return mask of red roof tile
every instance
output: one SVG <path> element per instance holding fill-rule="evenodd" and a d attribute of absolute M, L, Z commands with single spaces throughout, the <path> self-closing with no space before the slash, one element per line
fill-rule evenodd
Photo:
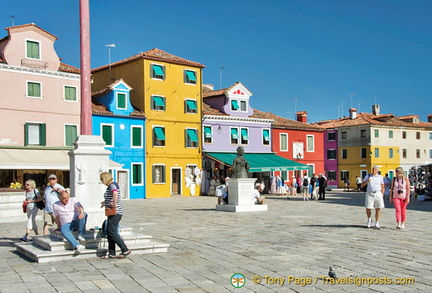
<path fill-rule="evenodd" d="M 28 23 L 30 24 L 26 24 L 15 26 L 13 26 L 5 28 L 5 30 L 16 29 L 24 28 L 29 27 L 34 27 L 42 31 L 50 36 L 55 39 L 59 39 L 56 36 L 41 28 L 33 23 Z"/>
<path fill-rule="evenodd" d="M 203 90 L 203 98 L 211 98 L 224 95 L 224 93 L 228 91 L 234 87 L 235 86 L 239 84 L 239 82 L 234 83 L 234 84 L 227 88 L 216 90 L 211 90 L 207 88 L 204 87 Z"/>
<path fill-rule="evenodd" d="M 272 119 L 274 120 L 273 127 L 275 128 L 290 129 L 294 130 L 315 131 L 325 131 L 323 130 L 325 129 L 320 126 L 315 125 L 301 122 L 282 117 L 279 116 L 269 112 L 265 112 L 255 109 L 254 110 L 254 114 L 250 117 L 257 118 L 268 119 Z M 296 112 L 299 113 L 301 112 Z"/>
<path fill-rule="evenodd" d="M 59 72 L 60 71 L 70 73 L 80 74 L 80 69 L 70 65 L 66 64 L 62 62 L 60 62 Z"/>

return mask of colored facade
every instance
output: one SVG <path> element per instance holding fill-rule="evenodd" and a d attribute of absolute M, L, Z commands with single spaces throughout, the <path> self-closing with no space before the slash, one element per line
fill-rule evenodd
<path fill-rule="evenodd" d="M 100 67 L 92 70 L 94 81 L 92 85 L 92 91 L 98 91 L 106 87 L 114 79 L 122 79 L 134 89 L 131 98 L 131 103 L 146 115 L 145 140 L 145 185 L 147 198 L 167 197 L 180 195 L 188 196 L 197 194 L 195 182 L 196 176 L 191 175 L 191 172 L 201 169 L 201 138 L 202 88 L 202 64 L 178 57 L 158 49 L 153 49 L 105 66 Z"/>
<path fill-rule="evenodd" d="M 92 94 L 92 109 L 93 113 L 92 118 L 92 131 L 93 135 L 100 135 L 106 143 L 106 149 L 111 150 L 110 159 L 121 165 L 121 169 L 111 170 L 115 181 L 119 183 L 123 198 L 137 199 L 146 197 L 145 182 L 145 116 L 142 112 L 135 110 L 130 101 L 130 97 L 131 87 L 122 80 L 119 80 L 114 82 L 105 89 Z"/>
<path fill-rule="evenodd" d="M 418 116 L 414 115 L 397 117 L 392 114 L 379 114 L 379 105 L 373 105 L 373 109 L 372 113 L 357 113 L 356 109 L 351 108 L 349 117 L 338 119 L 318 122 L 319 125 L 328 129 L 332 129 L 336 131 L 337 145 L 338 146 L 336 155 L 338 164 L 338 187 L 343 187 L 343 178 L 347 177 L 353 187 L 357 176 L 363 177 L 370 172 L 373 165 L 380 165 L 380 171 L 383 175 L 387 173 L 391 179 L 394 175 L 394 170 L 400 165 L 407 173 L 410 168 L 414 166 L 430 164 L 432 160 L 432 123 L 420 121 Z"/>
<path fill-rule="evenodd" d="M 48 175 L 55 172 L 59 178 L 59 182 L 65 186 L 69 186 L 69 159 L 68 152 L 72 147 L 80 130 L 80 78 L 78 69 L 67 65 L 61 62 L 54 48 L 54 43 L 58 38 L 34 24 L 28 24 L 6 28 L 8 35 L 0 40 L 0 101 L 0 124 L 2 128 L 0 140 L 0 187 L 8 187 L 13 180 L 22 183 L 28 179 L 34 179 L 40 189 L 46 183 Z"/>

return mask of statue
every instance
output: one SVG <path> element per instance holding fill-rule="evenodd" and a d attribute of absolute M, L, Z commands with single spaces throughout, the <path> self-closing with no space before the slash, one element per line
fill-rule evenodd
<path fill-rule="evenodd" d="M 233 160 L 232 169 L 233 177 L 236 178 L 248 178 L 249 165 L 247 161 L 243 156 L 244 152 L 244 148 L 240 145 L 237 149 L 237 157 Z"/>

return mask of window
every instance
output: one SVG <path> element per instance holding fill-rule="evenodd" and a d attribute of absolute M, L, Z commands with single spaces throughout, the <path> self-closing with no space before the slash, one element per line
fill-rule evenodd
<path fill-rule="evenodd" d="M 204 143 L 212 143 L 212 138 L 213 136 L 212 131 L 212 127 L 210 126 L 204 126 Z"/>
<path fill-rule="evenodd" d="M 429 149 L 429 159 L 432 159 L 432 149 Z"/>
<path fill-rule="evenodd" d="M 336 159 L 336 150 L 334 149 L 328 149 L 327 152 L 327 159 L 329 160 Z"/>
<path fill-rule="evenodd" d="M 33 41 L 27 40 L 26 43 L 26 57 L 32 59 L 40 59 L 40 45 L 38 41 Z"/>
<path fill-rule="evenodd" d="M 247 110 L 247 102 L 245 101 L 240 101 L 240 111 L 246 112 Z"/>
<path fill-rule="evenodd" d="M 114 137 L 113 128 L 113 124 L 101 124 L 101 131 L 102 137 L 108 147 L 113 147 L 114 145 Z"/>
<path fill-rule="evenodd" d="M 197 105 L 195 100 L 185 100 L 185 112 L 188 113 L 197 113 Z"/>
<path fill-rule="evenodd" d="M 407 149 L 403 149 L 402 152 L 402 156 L 403 158 L 407 158 Z"/>
<path fill-rule="evenodd" d="M 432 140 L 432 132 L 429 132 L 429 140 Z"/>
<path fill-rule="evenodd" d="M 390 148 L 389 151 L 389 158 L 394 158 L 394 152 L 393 148 Z"/>
<path fill-rule="evenodd" d="M 186 70 L 184 71 L 185 73 L 184 77 L 185 83 L 192 84 L 196 84 L 197 82 L 196 76 L 196 72 L 191 70 Z"/>
<path fill-rule="evenodd" d="M 402 131 L 402 138 L 405 139 L 407 138 L 407 134 L 406 131 Z"/>
<path fill-rule="evenodd" d="M 379 131 L 380 130 L 376 129 L 374 131 L 374 136 L 375 138 L 379 138 Z"/>
<path fill-rule="evenodd" d="M 65 145 L 68 146 L 73 146 L 73 144 L 76 140 L 77 136 L 77 125 L 65 125 Z"/>
<path fill-rule="evenodd" d="M 125 109 L 127 108 L 126 103 L 126 94 L 124 93 L 117 93 L 117 109 Z"/>
<path fill-rule="evenodd" d="M 197 130 L 195 129 L 186 129 L 186 147 L 190 148 L 194 148 L 198 147 L 198 141 Z"/>
<path fill-rule="evenodd" d="M 349 179 L 349 171 L 341 171 L 340 174 L 340 179 L 338 180 L 343 181 L 344 181 L 344 177 L 345 178 Z"/>
<path fill-rule="evenodd" d="M 152 78 L 157 79 L 164 80 L 165 78 L 165 67 L 161 65 L 152 64 L 151 67 L 151 74 Z"/>
<path fill-rule="evenodd" d="M 160 96 L 152 96 L 151 99 L 151 108 L 152 110 L 165 111 L 166 109 L 165 102 L 165 98 Z"/>
<path fill-rule="evenodd" d="M 419 140 L 421 136 L 420 132 L 416 132 L 416 139 L 418 139 Z"/>
<path fill-rule="evenodd" d="M 131 126 L 131 146 L 134 147 L 142 147 L 143 145 L 143 127 L 141 126 Z"/>
<path fill-rule="evenodd" d="M 143 181 L 143 164 L 141 163 L 132 163 L 132 185 L 142 185 Z"/>
<path fill-rule="evenodd" d="M 367 149 L 365 148 L 361 148 L 361 158 L 366 158 L 367 156 Z"/>
<path fill-rule="evenodd" d="M 328 171 L 327 174 L 327 180 L 330 181 L 335 181 L 336 179 L 336 171 Z"/>
<path fill-rule="evenodd" d="M 346 139 L 347 137 L 347 132 L 345 131 L 344 130 L 341 134 L 342 139 Z"/>
<path fill-rule="evenodd" d="M 420 149 L 416 149 L 416 158 L 418 158 L 419 160 L 420 156 Z"/>
<path fill-rule="evenodd" d="M 41 83 L 37 82 L 27 82 L 27 97 L 37 97 L 41 98 L 42 96 L 41 92 L 42 88 L 40 87 L 42 87 Z"/>
<path fill-rule="evenodd" d="M 166 181 L 166 175 L 165 166 L 163 165 L 153 165 L 152 170 L 152 182 L 158 184 L 167 182 Z"/>
<path fill-rule="evenodd" d="M 77 101 L 77 88 L 72 86 L 65 86 L 64 89 L 64 100 L 67 101 Z"/>
<path fill-rule="evenodd" d="M 238 102 L 238 100 L 231 100 L 231 110 L 234 111 L 238 111 L 239 107 Z"/>
<path fill-rule="evenodd" d="M 25 123 L 25 145 L 34 145 L 45 146 L 46 144 L 46 124 L 40 123 Z"/>
<path fill-rule="evenodd" d="M 366 130 L 361 130 L 361 137 L 364 138 L 366 137 Z"/>
<path fill-rule="evenodd" d="M 342 149 L 341 152 L 342 150 L 342 156 L 341 154 L 342 159 L 347 159 L 347 149 Z"/>
<path fill-rule="evenodd" d="M 375 156 L 375 158 L 379 158 L 379 154 L 380 156 L 379 152 L 379 148 L 375 148 L 374 150 Z"/>
<path fill-rule="evenodd" d="M 246 128 L 241 128 L 241 144 L 248 144 L 249 139 L 248 134 L 248 129 Z"/>
<path fill-rule="evenodd" d="M 389 138 L 393 138 L 393 130 L 389 130 Z"/>
<path fill-rule="evenodd" d="M 263 145 L 270 145 L 270 130 L 268 129 L 264 129 L 262 130 L 262 134 L 263 142 L 262 140 Z"/>
<path fill-rule="evenodd" d="M 288 151 L 288 134 L 285 133 L 281 133 L 280 136 L 280 151 Z"/>
<path fill-rule="evenodd" d="M 312 135 L 307 135 L 306 139 L 307 143 L 307 151 L 310 152 L 314 152 L 314 136 Z"/>
<path fill-rule="evenodd" d="M 153 128 L 153 146 L 165 146 L 165 139 L 166 141 L 165 135 L 165 131 L 164 127 L 159 127 L 159 126 Z"/>
<path fill-rule="evenodd" d="M 328 140 L 329 141 L 335 141 L 336 137 L 336 133 L 334 132 L 330 132 L 327 134 Z"/>
<path fill-rule="evenodd" d="M 232 128 L 230 129 L 231 137 L 231 144 L 238 144 L 238 129 L 236 128 Z"/>

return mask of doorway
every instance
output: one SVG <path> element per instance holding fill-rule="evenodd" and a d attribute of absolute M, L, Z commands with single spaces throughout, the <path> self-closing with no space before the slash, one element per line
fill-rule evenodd
<path fill-rule="evenodd" d="M 121 191 L 122 199 L 129 199 L 129 195 L 128 172 L 127 170 L 117 170 L 117 180 Z"/>
<path fill-rule="evenodd" d="M 171 171 L 172 172 L 171 175 L 171 195 L 181 195 L 181 169 L 179 168 L 172 168 Z"/>

